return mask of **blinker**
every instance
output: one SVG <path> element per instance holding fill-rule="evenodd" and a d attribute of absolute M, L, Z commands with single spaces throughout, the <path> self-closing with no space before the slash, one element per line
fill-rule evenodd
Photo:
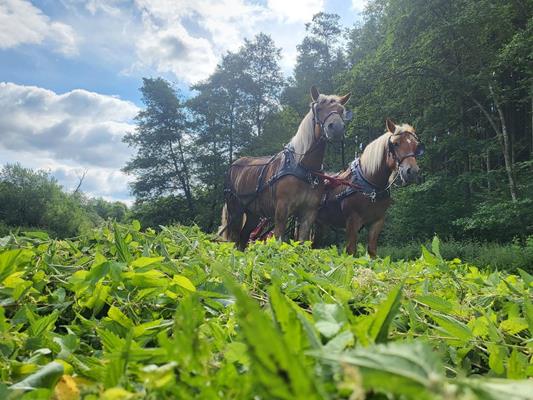
<path fill-rule="evenodd" d="M 415 156 L 420 157 L 418 156 L 422 156 L 425 152 L 425 145 L 422 143 L 418 143 L 418 144 L 415 150 Z"/>
<path fill-rule="evenodd" d="M 344 110 L 343 117 L 342 115 L 343 120 L 348 121 L 352 120 L 353 114 L 351 110 Z"/>

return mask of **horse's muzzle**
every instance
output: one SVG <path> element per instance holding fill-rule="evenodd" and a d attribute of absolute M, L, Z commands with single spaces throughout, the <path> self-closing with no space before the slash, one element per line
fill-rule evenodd
<path fill-rule="evenodd" d="M 402 165 L 401 165 L 399 169 L 400 178 L 401 178 L 402 185 L 406 186 L 407 185 L 420 182 L 420 176 L 419 174 L 420 170 L 418 166 Z"/>
<path fill-rule="evenodd" d="M 345 125 L 341 120 L 340 122 L 336 121 L 328 123 L 325 127 L 326 135 L 329 139 L 336 141 L 336 140 L 340 140 L 344 137 L 345 129 Z"/>

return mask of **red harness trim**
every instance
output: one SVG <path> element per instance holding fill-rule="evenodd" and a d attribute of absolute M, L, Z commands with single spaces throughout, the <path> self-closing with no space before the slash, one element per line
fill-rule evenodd
<path fill-rule="evenodd" d="M 341 186 L 348 186 L 354 189 L 362 189 L 361 187 L 357 185 L 346 179 L 338 178 L 335 176 L 331 176 L 323 173 L 317 172 L 313 172 L 314 175 L 321 177 L 324 181 L 325 185 L 327 189 L 332 189 Z"/>

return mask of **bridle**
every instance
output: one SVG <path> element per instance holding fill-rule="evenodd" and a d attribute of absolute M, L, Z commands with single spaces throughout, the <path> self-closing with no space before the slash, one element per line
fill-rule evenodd
<path fill-rule="evenodd" d="M 344 110 L 343 114 L 336 110 L 334 110 L 327 114 L 323 121 L 321 121 L 318 115 L 318 102 L 315 101 L 311 103 L 311 107 L 313 114 L 313 122 L 316 129 L 317 125 L 320 130 L 320 135 L 319 139 L 329 139 L 324 128 L 328 119 L 332 116 L 336 114 L 343 120 L 348 121 L 351 119 L 352 115 L 350 111 Z"/>
<path fill-rule="evenodd" d="M 388 150 L 391 155 L 396 163 L 396 168 L 400 168 L 399 167 L 405 159 L 412 157 L 417 158 L 421 156 L 425 153 L 425 146 L 420 140 L 414 133 L 407 131 L 406 131 L 391 135 L 388 140 Z M 411 135 L 417 141 L 417 145 L 414 152 L 407 153 L 400 158 L 396 152 L 396 148 L 390 139 L 394 136 L 399 136 L 405 133 Z"/>
<path fill-rule="evenodd" d="M 296 155 L 303 156 L 307 155 L 311 153 L 318 147 L 321 142 L 329 140 L 329 138 L 324 127 L 329 118 L 335 114 L 339 115 L 342 120 L 347 121 L 351 120 L 352 116 L 352 112 L 349 110 L 344 110 L 343 114 L 336 110 L 331 111 L 324 119 L 322 122 L 318 116 L 318 102 L 314 101 L 310 104 L 313 115 L 313 122 L 314 132 L 318 127 L 319 133 L 319 137 L 315 138 L 314 142 L 308 150 L 304 154 L 297 153 L 291 148 L 287 145 L 284 147 L 290 150 Z"/>

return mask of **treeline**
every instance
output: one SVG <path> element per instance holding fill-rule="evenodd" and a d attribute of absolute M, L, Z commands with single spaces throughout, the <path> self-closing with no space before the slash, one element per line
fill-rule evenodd
<path fill-rule="evenodd" d="M 390 211 L 383 237 L 389 243 L 428 239 L 434 234 L 459 240 L 506 241 L 533 234 L 533 185 L 531 181 L 533 144 L 532 120 L 533 72 L 533 3 L 529 1 L 475 0 L 375 0 L 369 2 L 361 23 L 349 28 L 341 27 L 338 14 L 316 14 L 306 28 L 307 34 L 297 49 L 298 55 L 292 76 L 285 80 L 280 71 L 280 50 L 268 35 L 260 34 L 244 43 L 237 52 L 225 54 L 210 78 L 191 87 L 194 95 L 186 101 L 169 82 L 159 79 L 144 79 L 141 90 L 146 108 L 137 116 L 137 130 L 124 138 L 138 152 L 123 170 L 136 176 L 132 189 L 136 197 L 135 212 L 145 226 L 171 222 L 196 223 L 211 232 L 219 222 L 224 175 L 230 163 L 240 155 L 264 155 L 278 152 L 296 131 L 299 122 L 309 108 L 309 87 L 314 84 L 324 93 L 353 93 L 349 105 L 355 116 L 348 128 L 344 143 L 329 146 L 325 167 L 334 172 L 343 167 L 372 140 L 383 132 L 385 118 L 413 124 L 428 148 L 427 155 L 420 162 L 426 180 L 420 185 L 393 191 L 395 203 Z"/>
<path fill-rule="evenodd" d="M 100 198 L 90 198 L 77 190 L 71 193 L 65 191 L 50 173 L 42 170 L 33 170 L 23 167 L 18 164 L 7 164 L 0 171 L 0 237 L 18 229 L 27 230 L 44 230 L 56 237 L 73 237 L 99 225 L 105 220 L 125 221 L 128 214 L 127 206 L 120 202 L 109 202 Z"/>

